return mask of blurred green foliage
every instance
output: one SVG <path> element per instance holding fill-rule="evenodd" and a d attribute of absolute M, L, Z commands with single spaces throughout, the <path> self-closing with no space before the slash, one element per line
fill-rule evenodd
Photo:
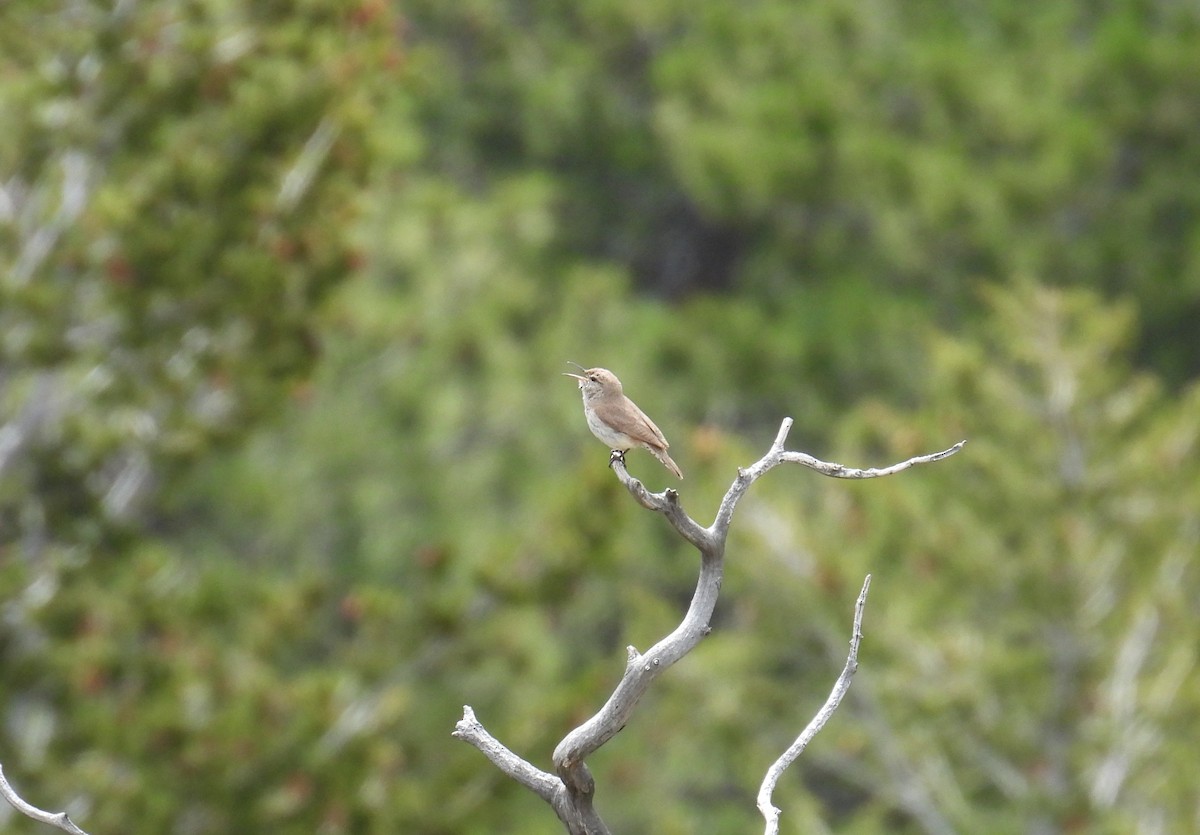
<path fill-rule="evenodd" d="M 6 522 L 42 539 L 100 541 L 94 520 L 134 521 L 148 481 L 211 451 L 214 442 L 236 437 L 260 414 L 275 409 L 286 391 L 314 363 L 316 337 L 312 317 L 316 305 L 363 255 L 353 241 L 354 208 L 372 161 L 371 118 L 391 53 L 399 53 L 386 26 L 349 7 L 319 3 L 275 8 L 211 1 L 135 5 L 92 2 L 6 4 L 0 42 L 5 82 L 0 88 L 0 114 L 7 138 L 0 148 L 5 189 L 0 328 L 4 369 L 4 414 L 14 417 L 28 464 L 4 483 Z"/>
<path fill-rule="evenodd" d="M 676 625 L 695 584 L 695 555 L 621 490 L 584 425 L 565 361 L 611 366 L 678 449 L 684 506 L 705 524 L 736 470 L 764 452 L 785 414 L 796 418 L 788 446 L 858 467 L 885 464 L 969 438 L 958 457 L 887 479 L 852 484 L 782 467 L 757 484 L 737 512 L 714 633 L 648 693 L 631 724 L 593 759 L 600 811 L 617 832 L 724 833 L 757 830 L 754 796 L 764 771 L 820 706 L 844 660 L 854 599 L 865 573 L 875 575 L 859 672 L 846 704 L 779 786 L 785 832 L 1186 832 L 1196 822 L 1191 750 L 1198 723 L 1195 555 L 1200 544 L 1200 353 L 1190 331 L 1200 308 L 1200 14 L 1186 5 L 877 2 L 585 3 L 155 0 L 142 3 L 13 0 L 0 6 L 0 708 L 0 764 L 31 802 L 70 811 L 90 832 L 547 833 L 562 831 L 550 810 L 449 734 L 465 702 L 511 748 L 545 769 L 556 741 L 600 706 L 622 671 L 625 645 L 646 648 Z M 634 451 L 629 467 L 655 490 L 669 483 L 655 462 Z M 4 831 L 43 831 L 1 808 Z"/>

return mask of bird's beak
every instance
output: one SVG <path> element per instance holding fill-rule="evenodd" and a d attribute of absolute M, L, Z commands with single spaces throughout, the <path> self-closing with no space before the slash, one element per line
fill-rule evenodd
<path fill-rule="evenodd" d="M 585 377 L 572 373 L 564 372 L 563 375 L 574 378 L 578 381 L 581 388 L 586 379 Z M 568 361 L 567 364 L 574 366 L 582 372 L 587 372 L 581 365 L 571 361 Z"/>

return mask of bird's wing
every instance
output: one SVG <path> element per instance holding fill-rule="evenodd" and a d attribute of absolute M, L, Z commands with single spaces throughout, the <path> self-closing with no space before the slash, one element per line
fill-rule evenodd
<path fill-rule="evenodd" d="M 639 432 L 636 440 L 666 449 L 670 447 L 660 429 L 656 425 L 640 408 L 634 404 L 639 420 Z"/>

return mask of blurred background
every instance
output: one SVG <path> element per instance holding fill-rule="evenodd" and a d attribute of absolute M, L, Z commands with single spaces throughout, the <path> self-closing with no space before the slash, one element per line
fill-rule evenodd
<path fill-rule="evenodd" d="M 559 738 L 601 706 L 622 672 L 627 643 L 644 650 L 677 624 L 695 585 L 697 555 L 623 492 L 586 427 L 566 361 L 610 367 L 671 440 L 685 509 L 707 525 L 736 470 L 764 453 L 785 415 L 796 419 L 788 446 L 853 466 L 879 466 L 969 439 L 959 456 L 887 479 L 852 484 L 784 466 L 757 483 L 738 509 L 713 635 L 655 685 L 624 732 L 592 758 L 600 810 L 616 832 L 729 833 L 760 830 L 753 799 L 765 770 L 822 703 L 845 659 L 854 600 L 866 572 L 874 575 L 859 672 L 846 703 L 778 788 L 785 831 L 856 833 L 1178 833 L 1200 829 L 1195 779 L 1200 513 L 1200 7 L 1133 0 L 1089 4 L 897 0 L 587 0 L 577 3 L 415 0 L 6 0 L 0 21 L 0 764 L 26 798 L 103 833 L 560 833 L 551 810 L 449 734 L 467 702 L 500 740 L 544 769 Z M 630 469 L 654 490 L 676 485 L 649 455 L 630 453 Z M 3 832 L 45 832 L 0 805 Z"/>

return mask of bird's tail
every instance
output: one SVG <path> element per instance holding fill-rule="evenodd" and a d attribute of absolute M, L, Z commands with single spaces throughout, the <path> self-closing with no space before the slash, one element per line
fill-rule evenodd
<path fill-rule="evenodd" d="M 683 474 L 679 468 L 669 455 L 665 449 L 648 448 L 657 460 L 661 463 L 679 479 L 683 480 Z"/>

